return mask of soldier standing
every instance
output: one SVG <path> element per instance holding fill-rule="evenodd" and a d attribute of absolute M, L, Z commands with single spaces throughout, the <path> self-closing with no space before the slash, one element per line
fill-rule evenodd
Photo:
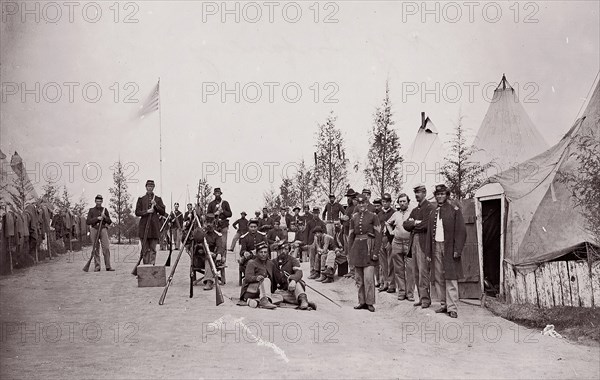
<path fill-rule="evenodd" d="M 430 216 L 428 222 L 426 250 L 427 256 L 432 259 L 434 280 L 436 291 L 440 299 L 441 305 L 439 309 L 435 310 L 436 313 L 447 313 L 452 318 L 457 318 L 459 296 L 458 291 L 458 280 L 462 275 L 461 255 L 466 239 L 466 229 L 462 213 L 459 208 L 448 203 L 448 197 L 450 193 L 445 184 L 436 185 L 434 195 L 437 202 L 437 207 Z"/>
<path fill-rule="evenodd" d="M 179 203 L 176 202 L 174 205 L 174 209 L 169 216 L 169 221 L 171 224 L 171 228 L 170 226 L 172 240 L 171 244 L 175 244 L 174 250 L 179 250 L 178 245 L 180 241 L 184 218 L 183 214 L 179 209 Z"/>
<path fill-rule="evenodd" d="M 229 223 L 229 219 L 232 215 L 232 212 L 229 203 L 221 198 L 222 194 L 223 194 L 220 188 L 215 188 L 213 192 L 215 199 L 208 204 L 207 211 L 208 214 L 214 214 L 217 220 L 216 224 L 217 231 L 221 233 L 223 240 L 223 246 L 227 247 L 227 242 Z M 222 258 L 225 260 L 225 257 Z"/>
<path fill-rule="evenodd" d="M 101 244 L 106 270 L 107 271 L 114 271 L 110 263 L 110 256 L 108 232 L 107 233 L 108 225 L 112 224 L 108 210 L 102 206 L 103 199 L 102 195 L 97 195 L 95 198 L 95 207 L 89 209 L 86 221 L 86 224 L 91 226 L 90 235 L 93 244 L 98 238 L 98 234 L 100 234 L 99 239 L 99 244 Z M 101 267 L 99 253 L 99 247 L 95 247 L 98 248 L 91 253 L 94 255 L 94 263 L 95 267 L 94 271 L 97 272 L 101 270 Z M 98 230 L 101 223 L 101 231 Z"/>
<path fill-rule="evenodd" d="M 381 245 L 381 225 L 378 217 L 367 209 L 367 198 L 361 194 L 357 199 L 357 207 L 358 211 L 353 215 L 350 224 L 350 230 L 348 242 L 350 247 L 349 263 L 354 266 L 355 272 L 355 279 L 358 290 L 358 296 L 359 304 L 353 308 L 357 309 L 367 309 L 371 312 L 375 311 L 374 305 L 375 303 L 375 266 L 378 260 L 378 255 Z"/>
<path fill-rule="evenodd" d="M 413 271 L 418 291 L 419 299 L 414 305 L 424 308 L 428 308 L 431 303 L 429 287 L 430 275 L 430 264 L 431 258 L 425 254 L 426 235 L 428 227 L 428 220 L 431 213 L 436 208 L 426 198 L 426 189 L 424 185 L 417 185 L 414 189 L 415 197 L 418 204 L 411 212 L 409 217 L 403 224 L 404 229 L 410 232 L 408 257 L 413 257 Z"/>
<path fill-rule="evenodd" d="M 146 185 L 146 194 L 138 198 L 136 206 L 135 215 L 140 217 L 138 232 L 141 240 L 142 238 L 142 252 L 144 264 L 155 264 L 156 254 L 156 248 L 160 235 L 159 215 L 166 216 L 165 206 L 161 198 L 152 193 L 155 187 L 154 180 L 147 180 Z"/>

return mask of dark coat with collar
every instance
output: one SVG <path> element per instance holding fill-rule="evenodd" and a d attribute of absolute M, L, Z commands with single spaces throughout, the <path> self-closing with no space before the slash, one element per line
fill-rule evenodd
<path fill-rule="evenodd" d="M 154 195 L 154 199 L 157 203 L 154 207 L 155 211 L 150 214 L 146 212 L 150 207 L 152 198 L 147 193 L 143 196 L 138 198 L 136 206 L 135 215 L 141 217 L 138 228 L 138 235 L 140 239 L 144 239 L 144 233 L 148 224 L 148 233 L 146 237 L 148 239 L 159 239 L 160 235 L 160 228 L 159 215 L 166 216 L 165 208 L 166 208 L 161 198 Z"/>
<path fill-rule="evenodd" d="M 462 266 L 460 256 L 462 253 L 466 240 L 466 229 L 463 216 L 459 207 L 450 204 L 446 201 L 439 209 L 440 217 L 442 221 L 444 234 L 444 253 L 442 262 L 444 270 L 444 276 L 446 280 L 457 280 L 463 277 Z M 426 235 L 427 238 L 425 248 L 425 253 L 428 257 L 433 258 L 434 252 L 437 215 L 437 208 L 434 208 L 428 219 L 428 227 Z M 454 259 L 454 252 L 458 253 L 459 257 Z"/>
<path fill-rule="evenodd" d="M 414 219 L 404 221 L 403 226 L 405 230 L 410 232 L 408 257 L 412 257 L 412 249 L 413 241 L 415 238 L 415 234 L 419 242 L 421 250 L 425 252 L 426 242 L 426 234 L 428 227 L 428 219 L 431 212 L 435 210 L 436 206 L 430 203 L 429 201 L 425 199 L 410 212 L 409 219 Z M 415 220 L 421 220 L 416 225 Z"/>

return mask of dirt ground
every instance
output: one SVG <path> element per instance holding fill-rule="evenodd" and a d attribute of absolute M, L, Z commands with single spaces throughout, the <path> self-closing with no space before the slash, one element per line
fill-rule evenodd
<path fill-rule="evenodd" d="M 585 346 L 546 336 L 495 316 L 480 307 L 461 303 L 458 320 L 437 314 L 431 309 L 414 308 L 409 301 L 398 301 L 390 294 L 377 295 L 376 313 L 354 310 L 356 292 L 353 281 L 338 278 L 334 284 L 321 284 L 312 280 L 307 283 L 342 304 L 340 308 L 308 289 L 308 298 L 318 304 L 318 311 L 302 311 L 291 308 L 280 308 L 274 311 L 237 306 L 230 298 L 238 299 L 240 289 L 237 285 L 237 265 L 232 254 L 228 257 L 227 283 L 222 289 L 228 300 L 216 308 L 214 291 L 206 292 L 197 285 L 193 299 L 189 298 L 189 257 L 183 253 L 164 305 L 157 305 L 163 288 L 138 288 L 136 279 L 130 274 L 139 253 L 137 246 L 115 246 L 111 247 L 114 272 L 82 272 L 90 247 L 0 279 L 0 311 L 1 333 L 0 378 L 53 379 L 113 379 L 166 378 L 189 379 L 216 378 L 468 378 L 600 378 L 600 350 L 598 346 Z M 167 253 L 160 252 L 156 263 L 164 263 Z"/>

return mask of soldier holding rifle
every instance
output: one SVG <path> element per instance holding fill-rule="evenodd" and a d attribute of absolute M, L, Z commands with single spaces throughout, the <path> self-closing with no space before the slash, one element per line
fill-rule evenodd
<path fill-rule="evenodd" d="M 86 221 L 86 224 L 91 226 L 90 233 L 92 242 L 95 242 L 98 238 L 98 234 L 100 234 L 99 241 L 102 247 L 102 251 L 104 258 L 105 266 L 107 271 L 115 271 L 111 266 L 110 261 L 109 238 L 108 237 L 107 226 L 112 223 L 107 209 L 102 206 L 103 199 L 102 195 L 97 195 L 95 198 L 95 207 L 89 209 Z M 101 267 L 99 253 L 99 249 L 95 249 L 92 253 L 94 257 L 95 272 L 101 271 Z"/>
<path fill-rule="evenodd" d="M 140 217 L 139 228 L 139 235 L 142 240 L 142 256 L 144 264 L 155 264 L 156 254 L 156 248 L 160 235 L 159 215 L 166 216 L 165 206 L 161 198 L 152 193 L 156 185 L 153 180 L 146 181 L 146 194 L 138 198 L 136 206 L 135 215 Z"/>

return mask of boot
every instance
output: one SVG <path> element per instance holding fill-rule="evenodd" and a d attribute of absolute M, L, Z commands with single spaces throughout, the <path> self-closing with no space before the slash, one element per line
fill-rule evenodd
<path fill-rule="evenodd" d="M 313 273 L 307 278 L 310 279 L 315 279 L 319 277 L 317 273 Z"/>
<path fill-rule="evenodd" d="M 316 303 L 308 301 L 310 302 L 308 302 L 309 308 L 310 308 L 314 310 L 317 310 L 317 306 Z"/>
<path fill-rule="evenodd" d="M 204 290 L 208 291 L 213 289 L 213 284 L 215 283 L 211 280 L 207 280 L 205 283 Z"/>
<path fill-rule="evenodd" d="M 325 274 L 321 274 L 321 276 L 317 279 L 315 280 L 321 282 L 327 279 L 327 276 Z"/>
<path fill-rule="evenodd" d="M 332 283 L 334 282 L 333 277 L 329 276 L 327 276 L 325 280 L 322 281 L 323 284 L 328 283 Z"/>
<path fill-rule="evenodd" d="M 309 306 L 307 295 L 304 293 L 303 293 L 298 296 L 298 300 L 300 303 L 299 309 L 304 310 L 306 310 Z"/>
<path fill-rule="evenodd" d="M 271 309 L 276 309 L 277 307 L 277 306 L 271 303 L 267 297 L 264 297 L 260 299 L 258 307 L 259 306 L 260 308 Z"/>

